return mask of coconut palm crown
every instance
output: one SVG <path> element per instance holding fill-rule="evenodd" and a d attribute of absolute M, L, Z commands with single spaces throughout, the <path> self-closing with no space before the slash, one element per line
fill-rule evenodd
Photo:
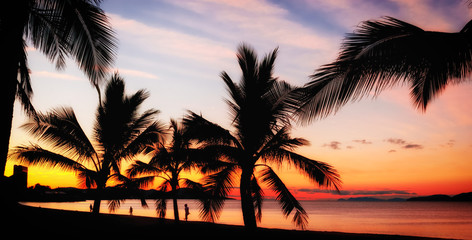
<path fill-rule="evenodd" d="M 97 192 L 93 208 L 94 213 L 99 213 L 102 192 L 110 179 L 119 181 L 125 177 L 121 174 L 121 163 L 125 160 L 131 160 L 137 154 L 143 151 L 145 147 L 155 141 L 164 131 L 162 124 L 153 118 L 159 111 L 150 109 L 139 114 L 139 107 L 149 95 L 146 91 L 141 90 L 129 96 L 125 95 L 125 81 L 115 74 L 107 84 L 104 98 L 96 113 L 96 118 L 93 131 L 92 138 L 88 137 L 80 125 L 73 110 L 69 108 L 59 108 L 45 114 L 40 114 L 22 126 L 27 132 L 36 137 L 39 141 L 49 145 L 49 149 L 33 144 L 14 147 L 9 157 L 15 159 L 21 163 L 38 166 L 57 168 L 67 171 L 72 171 L 77 174 L 81 187 L 96 188 Z M 108 206 L 114 208 L 115 202 Z"/>
<path fill-rule="evenodd" d="M 305 157 L 292 151 L 297 147 L 308 144 L 308 140 L 290 137 L 290 117 L 295 107 L 291 92 L 295 89 L 287 83 L 279 80 L 273 76 L 273 71 L 278 49 L 267 55 L 260 61 L 252 48 L 243 44 L 238 49 L 237 54 L 238 62 L 242 72 L 242 77 L 239 83 L 234 82 L 226 72 L 222 72 L 221 76 L 226 86 L 230 98 L 226 100 L 229 106 L 231 115 L 232 131 L 226 129 L 205 119 L 200 115 L 190 112 L 184 119 L 184 123 L 188 129 L 188 134 L 193 137 L 205 152 L 214 158 L 208 158 L 211 162 L 200 170 L 209 175 L 204 181 L 204 187 L 214 196 L 203 203 L 203 210 L 200 215 L 206 220 L 213 221 L 218 218 L 226 198 L 232 189 L 238 185 L 236 181 L 239 180 L 239 189 L 244 223 L 247 228 L 252 229 L 257 227 L 256 220 L 262 220 L 263 186 L 267 187 L 276 193 L 276 199 L 280 202 L 283 214 L 287 217 L 295 210 L 293 221 L 298 227 L 305 228 L 308 218 L 306 211 L 289 190 L 273 168 L 285 164 L 295 167 L 315 184 L 321 187 L 336 189 L 340 187 L 340 177 L 336 170 L 328 164 Z"/>
<path fill-rule="evenodd" d="M 182 125 L 175 120 L 171 120 L 172 139 L 169 144 L 164 139 L 157 141 L 146 147 L 144 152 L 152 158 L 148 163 L 136 160 L 126 172 L 132 182 L 138 183 L 142 187 L 146 187 L 155 180 L 159 180 L 158 190 L 164 194 L 170 193 L 173 201 L 174 217 L 175 221 L 180 221 L 177 201 L 178 195 L 177 190 L 183 187 L 194 190 L 194 192 L 203 194 L 203 190 L 201 184 L 184 177 L 180 174 L 183 172 L 188 172 L 198 167 L 202 161 L 198 150 L 191 147 L 190 139 L 188 138 Z M 156 210 L 160 218 L 165 218 L 167 207 L 166 198 L 161 198 L 156 200 Z"/>
<path fill-rule="evenodd" d="M 76 61 L 79 67 L 86 75 L 90 81 L 97 89 L 107 75 L 114 60 L 117 47 L 117 40 L 106 15 L 100 7 L 100 0 L 16 0 L 9 2 L 0 9 L 0 67 L 2 87 L 0 87 L 0 113 L 4 116 L 3 123 L 0 129 L 0 176 L 3 176 L 7 157 L 15 98 L 21 102 L 24 110 L 29 114 L 34 114 L 35 110 L 31 102 L 33 91 L 30 82 L 28 64 L 27 47 L 32 48 L 44 54 L 50 61 L 55 63 L 57 69 L 64 69 L 68 56 Z"/>

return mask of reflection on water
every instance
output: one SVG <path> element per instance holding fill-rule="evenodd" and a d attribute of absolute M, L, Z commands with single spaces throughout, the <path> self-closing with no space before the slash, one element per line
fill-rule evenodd
<path fill-rule="evenodd" d="M 301 201 L 303 206 L 309 215 L 309 221 L 308 230 L 325 231 L 333 231 L 363 233 L 378 233 L 452 238 L 472 239 L 472 203 L 462 202 L 345 202 Z M 258 226 L 272 228 L 296 229 L 291 222 L 291 216 L 287 219 L 283 217 L 278 203 L 272 200 L 265 200 L 263 206 L 262 222 Z M 243 221 L 239 200 L 227 200 L 225 206 L 218 223 L 242 225 Z M 152 199 L 148 201 L 149 209 L 142 208 L 139 200 L 128 200 L 114 213 L 128 215 L 130 207 L 133 207 L 133 215 L 142 216 L 157 217 Z M 49 203 L 40 203 L 30 202 L 22 204 L 38 207 L 82 211 L 89 211 L 89 206 L 94 202 L 90 200 L 85 202 Z M 188 204 L 190 210 L 189 221 L 199 221 L 199 201 L 184 199 L 178 200 L 180 215 L 184 216 L 184 204 Z M 172 204 L 168 204 L 166 218 L 173 218 Z M 102 201 L 101 212 L 108 213 L 107 201 Z"/>

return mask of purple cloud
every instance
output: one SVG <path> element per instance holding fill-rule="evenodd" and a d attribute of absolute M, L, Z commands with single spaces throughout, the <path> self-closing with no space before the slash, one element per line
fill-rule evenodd
<path fill-rule="evenodd" d="M 403 146 L 402 147 L 402 148 L 407 149 L 423 149 L 423 146 L 419 144 L 407 144 Z"/>

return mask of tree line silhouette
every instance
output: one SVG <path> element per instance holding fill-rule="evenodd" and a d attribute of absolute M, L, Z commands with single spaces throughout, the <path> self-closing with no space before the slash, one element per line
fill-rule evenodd
<path fill-rule="evenodd" d="M 169 127 L 156 119 L 157 110 L 151 109 L 140 111 L 140 105 L 150 96 L 146 90 L 140 90 L 130 95 L 126 94 L 124 81 L 117 73 L 107 78 L 106 71 L 113 62 L 116 50 L 116 39 L 107 17 L 99 7 L 100 1 L 18 0 L 0 11 L 0 43 L 3 75 L 5 87 L 0 95 L 3 99 L 0 105 L 8 124 L 0 126 L 0 169 L 3 176 L 8 152 L 13 105 L 16 96 L 31 119 L 21 127 L 49 148 L 36 144 L 17 146 L 11 149 L 9 157 L 22 163 L 63 169 L 76 172 L 81 186 L 97 190 L 92 211 L 98 215 L 101 201 L 100 193 L 111 179 L 124 188 L 135 189 L 148 186 L 156 179 L 162 179 L 158 189 L 164 192 L 174 192 L 182 186 L 202 192 L 200 216 L 206 221 L 215 221 L 219 216 L 229 193 L 233 188 L 239 186 L 244 225 L 249 229 L 254 229 L 262 218 L 263 186 L 275 192 L 285 218 L 293 213 L 292 222 L 302 229 L 307 226 L 308 215 L 273 168 L 285 164 L 294 166 L 316 186 L 336 190 L 341 186 L 340 174 L 330 165 L 298 154 L 293 150 L 308 143 L 305 139 L 290 136 L 293 122 L 309 122 L 335 112 L 350 101 L 358 100 L 373 91 L 377 94 L 400 83 L 410 83 L 412 97 L 417 107 L 424 110 L 429 102 L 448 85 L 468 81 L 471 69 L 471 21 L 458 33 L 430 32 L 389 16 L 379 21 L 365 21 L 351 34 L 346 35 L 338 59 L 317 69 L 306 86 L 296 87 L 275 77 L 273 73 L 278 48 L 260 59 L 252 48 L 245 44 L 240 45 L 236 55 L 243 77 L 236 83 L 225 71 L 220 74 L 230 97 L 225 100 L 231 112 L 231 129 L 226 129 L 193 112 L 188 112 L 181 122 L 171 120 Z M 64 67 L 66 57 L 72 56 L 97 89 L 99 100 L 91 139 L 86 135 L 71 108 L 58 108 L 44 114 L 36 112 L 30 101 L 32 93 L 27 65 L 26 46 L 27 41 L 46 55 L 60 69 Z M 198 171 L 205 176 L 199 183 L 181 177 L 181 172 L 190 170 Z M 156 202 L 159 217 L 165 216 L 167 201 L 160 199 Z M 174 219 L 179 220 L 177 196 L 173 195 Z M 109 202 L 110 210 L 120 205 L 121 199 Z M 149 156 L 149 162 L 134 159 L 142 154 Z M 133 162 L 128 170 L 122 169 L 123 162 Z M 106 82 L 103 99 L 100 86 Z"/>

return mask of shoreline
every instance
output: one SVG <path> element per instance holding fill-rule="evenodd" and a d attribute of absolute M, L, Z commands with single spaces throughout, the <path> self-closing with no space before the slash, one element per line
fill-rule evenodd
<path fill-rule="evenodd" d="M 267 238 L 277 238 L 286 237 L 292 239 L 295 237 L 318 239 L 344 239 L 348 240 L 353 239 L 365 239 L 408 240 L 445 239 L 443 238 L 435 238 L 395 235 L 314 231 L 290 230 L 271 228 L 259 228 L 254 231 L 248 231 L 242 226 L 197 221 L 181 222 L 177 223 L 173 220 L 150 217 L 120 215 L 103 213 L 97 216 L 87 212 L 71 211 L 31 207 L 18 204 L 16 206 L 7 206 L 6 214 L 1 214 L 7 224 L 4 233 L 11 231 L 18 234 L 18 236 L 26 236 L 36 237 L 40 236 L 55 237 L 74 236 L 95 237 L 100 236 L 139 239 L 164 236 L 179 237 L 201 237 L 207 239 L 221 239 L 221 237 L 229 236 L 233 237 L 256 236 Z"/>

